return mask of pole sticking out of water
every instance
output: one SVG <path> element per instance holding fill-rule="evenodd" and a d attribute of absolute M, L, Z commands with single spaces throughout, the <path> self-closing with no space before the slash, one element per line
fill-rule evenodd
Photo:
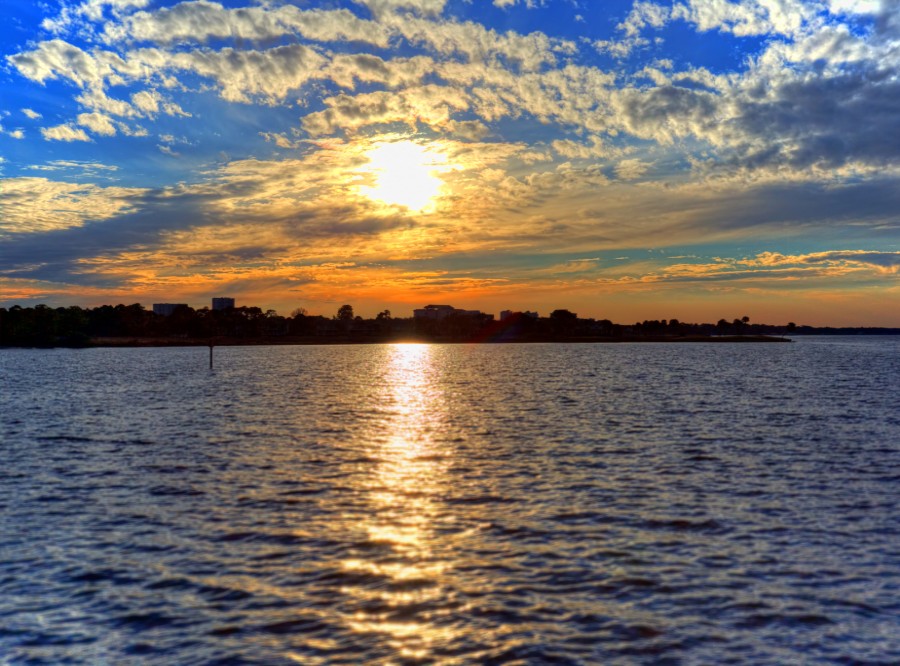
<path fill-rule="evenodd" d="M 213 370 L 213 350 L 214 346 L 212 342 L 210 342 L 209 345 L 209 368 Z"/>

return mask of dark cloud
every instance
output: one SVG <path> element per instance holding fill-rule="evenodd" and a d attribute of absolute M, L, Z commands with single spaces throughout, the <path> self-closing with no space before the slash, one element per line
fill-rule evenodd
<path fill-rule="evenodd" d="M 764 148 L 746 148 L 741 160 L 744 165 L 755 167 L 782 164 L 801 169 L 814 166 L 836 168 L 852 163 L 879 166 L 894 165 L 900 158 L 900 83 L 892 72 L 886 69 L 862 69 L 837 76 L 799 79 L 779 86 L 764 102 L 744 101 L 732 126 L 738 135 L 752 141 L 754 146 L 764 144 Z"/>
<path fill-rule="evenodd" d="M 895 235 L 896 231 L 881 229 L 885 222 L 896 221 L 900 216 L 891 211 L 900 211 L 900 183 L 895 179 L 885 179 L 833 187 L 812 183 L 765 184 L 754 187 L 736 189 L 716 195 L 684 201 L 684 221 L 670 227 L 670 231 L 691 229 L 708 233 L 750 232 L 754 229 L 778 228 L 782 235 L 796 235 L 828 232 L 828 237 L 835 238 L 835 233 L 849 240 Z M 667 205 L 677 205 L 674 201 L 666 199 Z"/>
<path fill-rule="evenodd" d="M 272 242 L 271 234 L 294 243 L 339 237 L 352 238 L 376 235 L 389 230 L 413 225 L 409 219 L 401 216 L 373 216 L 354 206 L 306 208 L 279 216 L 266 213 L 239 212 L 226 215 L 213 212 L 211 204 L 221 197 L 250 197 L 258 193 L 257 182 L 237 181 L 220 187 L 186 188 L 180 191 L 158 190 L 136 197 L 128 203 L 138 211 L 99 221 L 89 222 L 83 226 L 45 232 L 14 235 L 0 242 L 0 261 L 6 277 L 35 279 L 98 286 L 111 286 L 116 283 L 101 275 L 83 273 L 84 267 L 79 260 L 114 256 L 123 251 L 154 251 L 164 243 L 166 234 L 194 229 L 211 229 L 210 238 L 215 239 L 217 230 L 227 233 L 236 225 L 257 225 L 265 242 L 249 234 L 242 245 L 240 241 L 226 250 L 197 248 L 172 249 L 172 256 L 188 257 L 198 265 L 232 265 L 269 259 L 283 252 L 284 243 Z"/>

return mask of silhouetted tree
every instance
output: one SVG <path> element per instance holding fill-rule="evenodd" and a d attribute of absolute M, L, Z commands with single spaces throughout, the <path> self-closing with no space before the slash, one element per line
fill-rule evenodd
<path fill-rule="evenodd" d="M 566 337 L 570 336 L 574 333 L 578 320 L 577 315 L 566 309 L 558 309 L 551 312 L 550 317 L 552 331 L 554 336 L 559 337 Z"/>
<path fill-rule="evenodd" d="M 350 304 L 346 304 L 341 306 L 338 310 L 335 318 L 340 321 L 349 322 L 354 319 L 354 313 L 353 308 Z"/>

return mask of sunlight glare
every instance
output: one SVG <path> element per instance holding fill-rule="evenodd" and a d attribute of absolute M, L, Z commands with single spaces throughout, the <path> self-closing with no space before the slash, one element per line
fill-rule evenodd
<path fill-rule="evenodd" d="M 451 644 L 458 636 L 459 628 L 444 626 L 419 613 L 401 614 L 402 609 L 422 607 L 439 601 L 446 592 L 445 578 L 454 568 L 452 544 L 446 538 L 449 529 L 456 524 L 456 516 L 445 503 L 449 452 L 441 434 L 446 432 L 448 413 L 440 378 L 440 365 L 434 345 L 398 343 L 385 348 L 383 358 L 384 378 L 378 400 L 382 417 L 368 437 L 372 447 L 367 456 L 378 463 L 360 487 L 370 502 L 370 509 L 358 525 L 366 532 L 367 541 L 378 547 L 362 551 L 341 563 L 343 571 L 367 575 L 382 582 L 375 586 L 347 584 L 341 591 L 364 607 L 345 620 L 353 631 L 366 635 L 379 634 L 402 657 L 423 663 L 443 663 L 435 655 L 436 646 Z"/>
<path fill-rule="evenodd" d="M 363 169 L 365 173 L 371 174 L 372 185 L 361 185 L 359 191 L 365 196 L 374 201 L 389 205 L 401 206 L 416 212 L 423 211 L 433 205 L 440 192 L 443 182 L 436 174 L 447 168 L 446 156 L 435 149 L 410 140 L 402 140 L 391 142 L 380 142 L 365 154 L 370 163 Z"/>

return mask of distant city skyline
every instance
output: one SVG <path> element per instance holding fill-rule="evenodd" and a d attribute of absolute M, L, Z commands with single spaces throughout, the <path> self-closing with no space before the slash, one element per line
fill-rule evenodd
<path fill-rule="evenodd" d="M 755 322 L 900 327 L 900 0 L 760 0 L 655 2 L 562 0 L 336 0 L 326 3 L 292 2 L 92 0 L 40 3 L 12 0 L 4 4 L 0 117 L 0 305 L 201 304 L 220 294 L 287 314 L 298 307 L 328 315 L 347 302 L 364 318 L 386 309 L 405 317 L 429 302 L 480 311 L 568 309 L 583 316 L 625 322 L 667 318 L 702 321 L 748 316 Z"/>

